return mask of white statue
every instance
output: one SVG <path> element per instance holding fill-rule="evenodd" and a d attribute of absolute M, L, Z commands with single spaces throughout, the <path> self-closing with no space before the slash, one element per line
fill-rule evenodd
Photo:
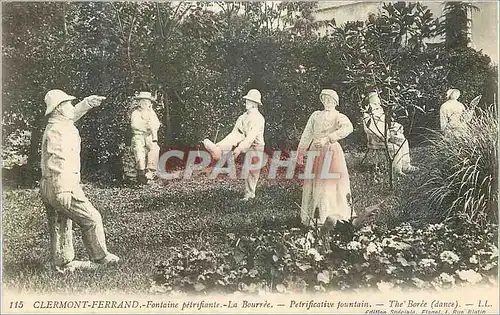
<path fill-rule="evenodd" d="M 70 102 L 76 98 L 60 90 L 51 90 L 45 95 L 46 110 L 45 115 L 49 117 L 42 141 L 41 164 L 42 177 L 40 185 L 40 190 L 48 215 L 52 262 L 57 270 L 63 272 L 78 269 L 92 269 L 102 264 L 117 263 L 120 259 L 107 251 L 104 230 L 100 214 L 86 197 L 80 184 L 80 159 L 81 141 L 78 130 L 73 123 L 79 119 L 90 109 L 100 105 L 104 97 L 94 95 L 87 97 L 75 106 Z M 90 257 L 91 261 L 76 261 L 73 247 L 72 232 L 72 221 L 80 226 L 84 244 Z"/>
<path fill-rule="evenodd" d="M 441 105 L 440 112 L 440 123 L 441 131 L 446 135 L 455 134 L 460 132 L 464 127 L 466 123 L 472 119 L 473 111 L 467 111 L 464 105 L 457 100 L 460 96 L 460 91 L 457 89 L 451 89 L 446 92 L 447 101 Z"/>
<path fill-rule="evenodd" d="M 416 171 L 418 168 L 412 165 L 411 162 L 408 142 L 404 135 L 404 130 L 402 125 L 392 120 L 387 135 L 387 144 L 389 151 L 393 158 L 392 166 L 397 175 L 403 175 Z M 385 114 L 381 105 L 381 101 L 377 92 L 370 92 L 368 95 L 369 108 L 363 115 L 364 128 L 369 142 L 372 147 L 385 148 L 385 141 L 384 143 L 386 125 Z"/>
<path fill-rule="evenodd" d="M 147 183 L 147 180 L 152 178 L 156 171 L 159 157 L 158 134 L 158 130 L 160 126 L 160 122 L 152 107 L 152 103 L 155 99 L 150 92 L 141 92 L 134 98 L 137 102 L 137 107 L 131 112 L 131 122 L 132 136 L 131 147 L 135 157 L 137 172 L 137 179 L 139 183 Z"/>
<path fill-rule="evenodd" d="M 339 103 L 339 97 L 334 90 L 326 89 L 321 91 L 320 98 L 324 106 L 324 110 L 312 113 L 302 134 L 298 148 L 298 164 L 304 164 L 304 156 L 310 155 L 306 152 L 316 151 L 318 156 L 314 161 L 313 171 L 315 175 L 313 179 L 304 179 L 301 210 L 301 222 L 306 226 L 323 225 L 327 219 L 334 225 L 338 221 L 347 221 L 351 219 L 352 213 L 352 205 L 349 175 L 343 151 L 338 141 L 348 136 L 354 130 L 349 118 L 335 109 Z M 323 178 L 322 173 L 325 167 L 332 173 L 340 174 L 340 178 Z"/>
<path fill-rule="evenodd" d="M 211 155 L 213 160 L 219 160 L 223 154 L 233 151 L 234 159 L 241 153 L 247 153 L 246 158 L 251 160 L 254 156 L 259 158 L 259 161 L 263 161 L 264 141 L 264 134 L 265 120 L 263 116 L 259 111 L 258 106 L 262 105 L 261 98 L 261 93 L 255 89 L 251 89 L 244 98 L 246 111 L 238 118 L 232 131 L 223 139 L 215 144 L 208 139 L 203 140 L 203 144 L 207 150 Z M 245 187 L 245 194 L 242 200 L 246 201 L 255 197 L 256 188 L 260 173 L 260 168 L 250 170 L 249 174 L 246 178 Z"/>

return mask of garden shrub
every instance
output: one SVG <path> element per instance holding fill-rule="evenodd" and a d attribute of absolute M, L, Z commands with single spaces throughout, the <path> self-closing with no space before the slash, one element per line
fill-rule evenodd
<path fill-rule="evenodd" d="M 25 130 L 17 130 L 9 134 L 7 138 L 3 140 L 2 151 L 2 167 L 9 169 L 15 166 L 20 166 L 26 164 L 28 156 L 26 150 L 29 146 L 30 132 Z"/>
<path fill-rule="evenodd" d="M 348 233 L 342 232 L 319 238 L 314 231 L 306 231 L 296 228 L 285 231 L 267 230 L 257 230 L 249 235 L 228 234 L 227 242 L 232 246 L 220 253 L 188 247 L 172 249 L 168 258 L 157 265 L 157 271 L 150 291 L 167 293 L 178 292 L 239 292 L 253 293 L 273 291 L 295 293 L 373 288 L 383 291 L 398 289 L 440 289 L 469 284 L 485 283 L 496 283 L 498 249 L 496 245 L 498 234 L 496 225 L 454 224 L 430 224 L 423 228 L 416 229 L 407 223 L 383 232 L 375 227 L 366 227 L 347 237 Z"/>
<path fill-rule="evenodd" d="M 487 222 L 498 223 L 498 172 L 498 157 L 497 152 L 498 130 L 497 109 L 493 107 L 485 110 L 478 109 L 476 114 L 470 122 L 466 124 L 462 132 L 447 136 L 438 133 L 431 141 L 431 146 L 425 159 L 426 169 L 426 182 L 420 191 L 421 198 L 427 200 L 428 211 L 433 211 L 433 215 L 443 220 L 460 215 L 466 220 L 483 224 Z"/>
<path fill-rule="evenodd" d="M 118 162 L 121 144 L 126 141 L 128 97 L 139 89 L 158 90 L 167 96 L 165 104 L 160 104 L 156 109 L 164 125 L 159 134 L 161 146 L 198 144 L 203 137 L 220 137 L 229 131 L 243 107 L 242 97 L 250 87 L 261 89 L 264 105 L 262 109 L 266 118 L 266 142 L 269 146 L 287 150 L 295 149 L 303 127 L 312 111 L 323 108 L 317 95 L 322 88 L 338 89 L 340 100 L 339 110 L 347 115 L 354 124 L 355 132 L 344 141 L 347 146 L 358 145 L 365 139 L 359 120 L 361 95 L 345 82 L 354 81 L 362 85 L 366 84 L 364 76 L 348 77 L 357 62 L 343 57 L 354 53 L 342 41 L 330 36 L 297 36 L 290 29 L 278 30 L 254 27 L 245 19 L 230 21 L 223 15 L 196 9 L 183 20 L 177 20 L 171 6 L 151 3 L 79 3 L 65 4 L 35 3 L 21 6 L 11 3 L 4 8 L 5 31 L 2 69 L 8 74 L 3 81 L 3 118 L 3 140 L 12 138 L 11 134 L 31 132 L 31 140 L 5 153 L 14 156 L 28 153 L 28 163 L 38 163 L 42 130 L 45 126 L 43 116 L 43 94 L 57 86 L 80 99 L 90 94 L 107 95 L 107 101 L 81 121 L 83 174 Z M 425 29 L 415 44 L 394 51 L 400 58 L 392 66 L 391 81 L 421 92 L 418 99 L 404 97 L 405 102 L 425 109 L 425 113 L 417 113 L 414 131 L 436 127 L 437 110 L 447 89 L 453 87 L 461 89 L 465 104 L 480 93 L 486 103 L 491 103 L 497 85 L 495 68 L 490 67 L 488 57 L 470 48 L 454 50 L 426 47 L 419 42 L 429 31 Z M 399 23 L 389 4 L 382 13 L 381 24 L 394 25 Z M 397 4 L 425 15 L 426 23 L 431 25 L 433 18 L 419 5 Z M 168 29 L 158 28 L 157 15 L 171 22 Z M 411 15 L 411 28 L 417 31 L 416 16 Z M 384 43 L 391 42 L 392 34 L 384 33 Z M 123 37 L 123 27 L 131 31 L 130 36 Z M 357 21 L 348 25 L 364 23 Z M 41 19 L 39 12 L 45 12 Z"/>
<path fill-rule="evenodd" d="M 445 92 L 451 88 L 458 88 L 461 92 L 460 101 L 467 106 L 478 94 L 483 96 L 478 106 L 485 110 L 489 105 L 495 102 L 495 95 L 498 89 L 498 67 L 491 64 L 491 59 L 486 55 L 469 47 L 452 50 L 448 50 L 439 46 L 429 48 L 420 54 L 406 56 L 403 68 L 412 69 L 406 72 L 405 76 L 417 75 L 418 89 L 422 92 L 417 104 L 426 112 L 416 112 L 414 124 L 414 132 L 410 135 L 410 140 L 422 141 L 431 134 L 430 130 L 439 130 L 439 107 L 446 101 Z"/>

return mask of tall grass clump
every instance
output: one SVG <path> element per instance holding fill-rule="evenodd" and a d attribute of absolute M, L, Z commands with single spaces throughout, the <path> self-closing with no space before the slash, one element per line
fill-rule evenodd
<path fill-rule="evenodd" d="M 426 180 L 421 190 L 421 198 L 425 199 L 428 213 L 436 219 L 445 220 L 456 218 L 464 219 L 472 223 L 483 225 L 487 223 L 498 223 L 498 193 L 497 178 L 498 160 L 497 156 L 498 126 L 497 109 L 492 105 L 489 109 L 483 110 L 478 109 L 473 118 L 465 124 L 463 130 L 452 135 L 436 134 L 431 141 L 431 148 L 426 158 Z"/>

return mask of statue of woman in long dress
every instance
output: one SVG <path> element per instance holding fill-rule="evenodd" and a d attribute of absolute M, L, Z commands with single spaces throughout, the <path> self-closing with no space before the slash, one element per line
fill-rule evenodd
<path fill-rule="evenodd" d="M 314 179 L 304 179 L 301 210 L 301 222 L 307 226 L 322 225 L 328 220 L 332 225 L 339 221 L 347 221 L 351 219 L 352 211 L 350 181 L 343 150 L 338 141 L 348 136 L 354 129 L 348 117 L 336 110 L 339 100 L 337 93 L 333 90 L 321 90 L 320 99 L 324 106 L 324 110 L 312 113 L 302 134 L 298 148 L 298 164 L 304 164 L 304 155 L 314 158 L 311 153 L 315 153 L 317 156 L 313 163 Z M 336 178 L 321 175 L 326 173 L 337 174 Z"/>

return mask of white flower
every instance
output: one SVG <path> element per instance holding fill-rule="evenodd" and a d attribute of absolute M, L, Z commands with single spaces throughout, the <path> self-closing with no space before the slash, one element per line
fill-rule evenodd
<path fill-rule="evenodd" d="M 362 235 L 359 237 L 359 241 L 362 242 L 368 242 L 369 240 L 370 239 L 366 236 Z"/>
<path fill-rule="evenodd" d="M 369 256 L 372 253 L 380 252 L 380 248 L 375 243 L 371 242 L 370 242 L 366 249 L 366 252 Z"/>
<path fill-rule="evenodd" d="M 314 245 L 315 239 L 315 238 L 312 232 L 313 231 L 309 231 L 306 236 L 306 244 L 307 248 L 310 248 L 313 243 Z"/>
<path fill-rule="evenodd" d="M 447 264 L 452 264 L 459 261 L 459 256 L 454 253 L 450 251 L 444 251 L 444 252 L 440 254 L 440 259 L 444 262 L 449 263 Z"/>
<path fill-rule="evenodd" d="M 428 259 L 424 258 L 419 261 L 419 266 L 423 268 L 427 268 L 432 267 L 436 265 L 436 263 L 434 259 Z"/>
<path fill-rule="evenodd" d="M 491 254 L 490 259 L 494 259 L 498 257 L 498 249 L 495 245 L 491 245 Z"/>
<path fill-rule="evenodd" d="M 482 266 L 482 269 L 487 271 L 492 269 L 495 265 L 491 263 L 486 264 L 483 268 Z"/>
<path fill-rule="evenodd" d="M 150 292 L 153 293 L 165 293 L 169 291 L 167 287 L 164 285 L 159 285 L 155 283 L 152 283 L 150 288 Z"/>
<path fill-rule="evenodd" d="M 296 69 L 296 72 L 299 73 L 304 73 L 306 72 L 306 68 L 302 65 L 299 65 L 299 69 Z"/>
<path fill-rule="evenodd" d="M 402 225 L 399 229 L 399 233 L 402 234 L 412 234 L 414 231 L 412 226 L 408 224 L 406 224 Z"/>
<path fill-rule="evenodd" d="M 386 271 L 388 274 L 392 274 L 394 270 L 395 272 L 397 269 L 397 267 L 390 265 L 392 266 L 388 266 L 388 269 L 387 267 Z"/>
<path fill-rule="evenodd" d="M 347 244 L 347 249 L 352 250 L 356 250 L 361 248 L 362 246 L 360 242 L 354 241 L 352 241 Z"/>
<path fill-rule="evenodd" d="M 402 250 L 407 249 L 412 247 L 408 244 L 403 242 L 401 242 L 395 241 L 397 242 L 393 242 L 387 246 L 394 248 L 398 250 Z"/>
<path fill-rule="evenodd" d="M 444 283 L 449 283 L 453 284 L 455 283 L 455 279 L 454 276 L 450 275 L 446 273 L 441 273 L 439 277 L 440 280 Z"/>
<path fill-rule="evenodd" d="M 471 269 L 468 270 L 456 271 L 457 275 L 463 280 L 473 284 L 480 282 L 482 280 L 482 276 L 478 273 Z"/>
<path fill-rule="evenodd" d="M 498 287 L 498 278 L 497 280 L 496 276 L 489 276 L 488 279 L 489 283 L 493 285 L 494 287 Z"/>
<path fill-rule="evenodd" d="M 310 248 L 312 249 L 309 249 L 307 253 L 310 255 L 314 256 L 314 260 L 316 261 L 320 261 L 323 260 L 323 256 L 314 248 Z"/>
<path fill-rule="evenodd" d="M 429 225 L 427 229 L 427 230 L 432 232 L 442 229 L 444 226 L 444 224 L 432 224 L 434 225 Z"/>
<path fill-rule="evenodd" d="M 478 262 L 477 256 L 476 255 L 472 255 L 474 256 L 471 256 L 469 260 L 471 262 L 469 263 L 475 264 L 479 263 Z"/>
<path fill-rule="evenodd" d="M 384 238 L 381 243 L 383 247 L 384 246 L 389 246 L 394 243 L 393 239 L 391 238 Z"/>
<path fill-rule="evenodd" d="M 371 226 L 366 226 L 361 229 L 360 230 L 361 233 L 372 233 L 372 229 Z"/>
<path fill-rule="evenodd" d="M 175 297 L 182 297 L 187 295 L 187 293 L 179 291 L 173 290 L 170 292 L 170 296 Z"/>
<path fill-rule="evenodd" d="M 296 240 L 296 244 L 300 245 L 301 247 L 305 247 L 304 246 L 306 242 L 306 241 L 305 237 L 300 237 L 302 238 L 299 238 Z"/>
<path fill-rule="evenodd" d="M 477 256 L 478 255 L 482 255 L 487 253 L 484 249 L 480 249 L 476 251 Z"/>

